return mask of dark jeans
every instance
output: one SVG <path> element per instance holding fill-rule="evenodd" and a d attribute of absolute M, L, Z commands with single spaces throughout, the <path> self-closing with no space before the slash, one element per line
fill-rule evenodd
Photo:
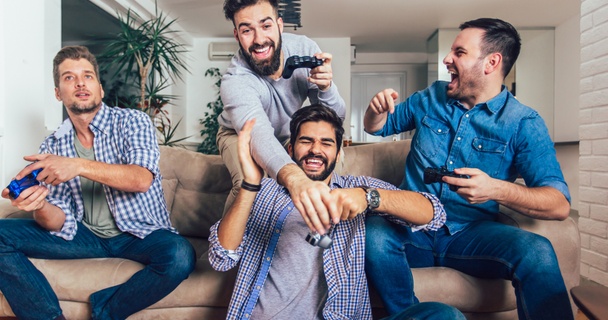
<path fill-rule="evenodd" d="M 125 283 L 93 293 L 90 297 L 93 319 L 122 319 L 155 303 L 174 290 L 194 270 L 195 254 L 191 244 L 184 238 L 167 230 L 156 230 L 143 239 L 126 233 L 107 239 L 97 237 L 82 224 L 78 223 L 78 231 L 73 240 L 67 241 L 48 232 L 31 219 L 1 219 L 0 224 L 0 289 L 8 301 L 13 311 L 19 319 L 53 319 L 62 314 L 57 297 L 43 274 L 29 261 L 27 257 L 45 259 L 73 259 L 111 257 L 123 258 L 139 262 L 146 267 L 136 273 Z"/>
<path fill-rule="evenodd" d="M 438 266 L 449 267 L 479 278 L 497 278 L 511 280 L 516 294 L 519 319 L 574 319 L 567 291 L 562 277 L 554 250 L 550 242 L 542 236 L 500 223 L 489 221 L 478 222 L 451 236 L 446 227 L 434 232 L 412 232 L 410 228 L 397 225 L 377 216 L 369 216 L 366 220 L 366 270 L 369 280 L 379 293 L 389 313 L 394 314 L 418 302 L 413 291 L 414 283 L 411 268 Z"/>
<path fill-rule="evenodd" d="M 381 319 L 382 320 L 453 320 L 466 320 L 465 316 L 457 309 L 451 306 L 442 303 L 434 302 L 426 302 L 413 305 L 402 311 L 388 317 Z"/>

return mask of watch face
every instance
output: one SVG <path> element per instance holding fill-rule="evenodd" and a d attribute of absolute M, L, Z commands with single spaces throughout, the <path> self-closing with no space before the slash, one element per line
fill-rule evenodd
<path fill-rule="evenodd" d="M 379 192 L 375 189 L 370 188 L 368 191 L 368 207 L 371 209 L 375 209 L 379 207 L 380 203 L 380 196 Z"/>

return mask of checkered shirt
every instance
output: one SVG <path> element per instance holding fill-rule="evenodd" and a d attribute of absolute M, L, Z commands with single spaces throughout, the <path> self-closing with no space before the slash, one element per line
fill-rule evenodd
<path fill-rule="evenodd" d="M 247 225 L 243 240 L 235 252 L 230 252 L 221 246 L 216 233 L 221 220 L 211 227 L 209 259 L 213 268 L 220 271 L 226 271 L 234 267 L 240 262 L 239 271 L 230 304 L 227 319 L 244 319 L 244 310 L 264 256 L 280 212 L 287 206 L 293 207 L 291 214 L 300 214 L 294 207 L 287 190 L 271 179 L 263 179 L 261 190 L 256 197 Z M 332 246 L 323 252 L 323 268 L 327 281 L 328 293 L 323 312 L 324 319 L 371 319 L 371 309 L 364 267 L 365 239 L 365 215 L 357 215 L 354 219 L 342 221 L 335 227 Z M 373 187 L 378 189 L 399 190 L 397 187 L 377 179 L 368 177 L 340 176 L 334 173 L 330 185 L 331 189 L 338 188 L 352 188 L 362 185 Z M 446 215 L 442 205 L 435 196 L 425 193 L 420 193 L 432 202 L 434 210 L 434 217 L 427 225 L 413 226 L 392 216 L 377 211 L 370 214 L 385 215 L 391 220 L 402 225 L 407 225 L 416 230 L 437 230 L 445 223 Z M 238 258 L 234 259 L 235 254 Z"/>
<path fill-rule="evenodd" d="M 143 238 L 155 230 L 164 229 L 176 232 L 171 225 L 161 185 L 161 176 L 158 165 L 160 154 L 155 130 L 148 116 L 143 112 L 131 109 L 112 108 L 103 104 L 89 126 L 94 135 L 94 151 L 96 161 L 112 164 L 127 164 L 138 165 L 147 169 L 155 175 L 152 184 L 148 191 L 141 193 L 120 191 L 103 185 L 107 201 L 118 228 L 122 231 Z M 83 220 L 84 210 L 80 177 L 76 177 L 57 186 L 47 185 L 50 190 L 47 201 L 63 210 L 66 216 L 64 224 L 60 231 L 50 233 L 71 241 L 77 232 L 77 223 Z M 38 153 L 47 153 L 74 158 L 78 157 L 74 145 L 74 137 L 75 131 L 70 120 L 66 119 L 61 126 L 42 143 Z"/>

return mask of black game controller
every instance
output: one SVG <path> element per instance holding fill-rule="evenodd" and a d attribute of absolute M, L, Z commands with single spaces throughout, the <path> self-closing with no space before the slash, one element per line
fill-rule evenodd
<path fill-rule="evenodd" d="M 468 175 L 460 174 L 456 174 L 452 171 L 448 171 L 446 167 L 437 168 L 427 167 L 424 171 L 424 184 L 430 184 L 438 182 L 443 182 L 442 177 L 446 176 L 460 178 L 468 179 L 471 177 Z M 453 185 L 449 185 L 449 189 L 452 191 L 458 191 L 458 186 Z"/>
<path fill-rule="evenodd" d="M 33 186 L 39 185 L 40 183 L 36 178 L 38 174 L 42 171 L 42 167 L 33 171 L 23 178 L 18 180 L 12 180 L 7 187 L 9 190 L 9 196 L 14 199 L 18 198 L 18 197 L 22 191 Z"/>
<path fill-rule="evenodd" d="M 285 80 L 292 76 L 294 70 L 298 68 L 314 68 L 322 65 L 324 61 L 315 57 L 307 56 L 299 56 L 296 55 L 289 57 L 286 61 L 282 76 Z"/>

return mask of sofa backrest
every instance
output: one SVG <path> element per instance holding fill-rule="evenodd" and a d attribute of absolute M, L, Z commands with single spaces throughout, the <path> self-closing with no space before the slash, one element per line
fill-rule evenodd
<path fill-rule="evenodd" d="M 177 147 L 171 147 L 161 146 L 160 169 L 163 179 L 162 183 L 168 208 L 171 213 L 171 222 L 183 236 L 208 238 L 210 227 L 222 217 L 224 204 L 232 185 L 230 175 L 219 155 L 207 155 Z"/>
<path fill-rule="evenodd" d="M 203 154 L 181 148 L 161 146 L 160 169 L 163 179 L 163 187 L 168 207 L 171 213 L 171 222 L 183 236 L 207 238 L 209 234 L 209 228 L 222 217 L 224 204 L 232 185 L 230 175 L 220 156 Z M 343 149 L 342 174 L 363 175 L 375 177 L 399 186 L 403 178 L 405 159 L 410 148 L 410 139 L 401 141 L 369 144 L 347 147 Z"/>
<path fill-rule="evenodd" d="M 359 175 L 374 177 L 390 183 L 396 186 L 400 185 L 404 177 L 405 160 L 410 149 L 411 139 L 397 141 L 366 144 L 343 148 L 344 154 L 342 174 L 358 176 Z"/>

